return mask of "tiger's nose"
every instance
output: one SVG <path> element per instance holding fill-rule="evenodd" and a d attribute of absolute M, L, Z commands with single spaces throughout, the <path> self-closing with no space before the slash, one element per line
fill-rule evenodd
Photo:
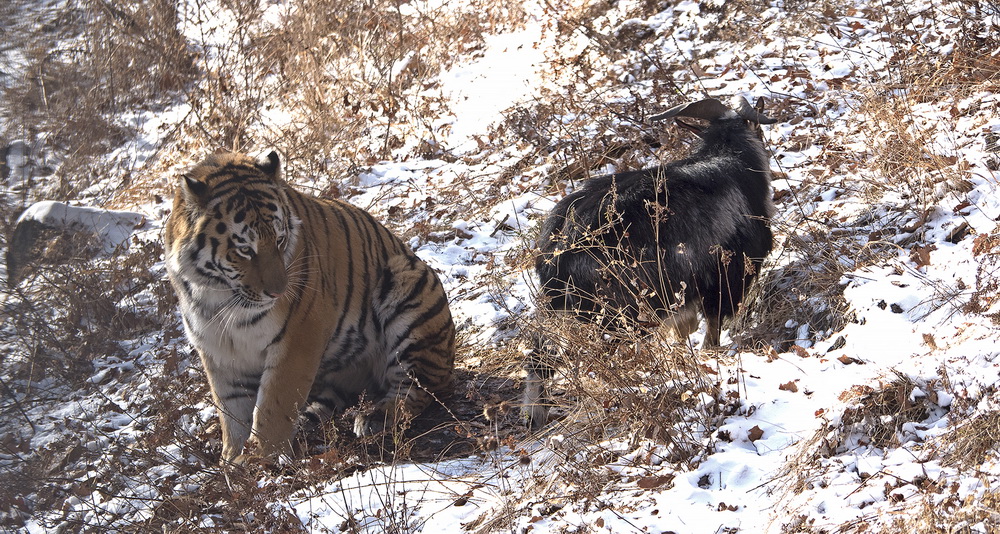
<path fill-rule="evenodd" d="M 287 277 L 281 276 L 280 278 L 268 281 L 262 289 L 262 293 L 268 297 L 276 299 L 280 297 L 285 293 L 287 286 Z"/>
<path fill-rule="evenodd" d="M 265 295 L 271 298 L 276 299 L 280 298 L 284 293 L 284 291 L 275 291 L 268 289 L 267 288 L 264 292 Z"/>

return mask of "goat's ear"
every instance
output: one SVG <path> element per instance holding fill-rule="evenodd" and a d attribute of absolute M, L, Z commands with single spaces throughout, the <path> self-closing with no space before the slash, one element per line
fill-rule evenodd
<path fill-rule="evenodd" d="M 763 129 L 760 123 L 751 121 L 751 127 L 757 139 L 763 141 Z M 759 96 L 754 106 L 755 111 L 759 116 L 763 116 L 764 103 L 764 98 Z"/>
<path fill-rule="evenodd" d="M 190 176 L 189 174 L 184 174 L 181 178 L 179 185 L 180 194 L 183 195 L 184 200 L 189 206 L 196 207 L 204 207 L 207 203 L 209 195 L 209 188 L 207 184 Z"/>
<path fill-rule="evenodd" d="M 704 128 L 696 124 L 683 121 L 679 118 L 675 118 L 674 120 L 677 125 L 682 128 L 692 132 L 699 137 L 703 137 Z"/>

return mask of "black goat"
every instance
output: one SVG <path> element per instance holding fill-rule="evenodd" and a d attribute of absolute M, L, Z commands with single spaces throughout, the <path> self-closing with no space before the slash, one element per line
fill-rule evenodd
<path fill-rule="evenodd" d="M 677 124 L 698 134 L 700 146 L 687 158 L 654 168 L 596 177 L 558 202 L 541 227 L 536 265 L 541 290 L 538 305 L 541 317 L 560 313 L 598 324 L 604 332 L 613 334 L 629 330 L 642 334 L 650 324 L 667 324 L 683 339 L 696 329 L 699 310 L 707 321 L 706 347 L 719 345 L 722 320 L 734 315 L 749 285 L 773 245 L 768 221 L 772 214 L 769 164 L 761 140 L 760 125 L 777 122 L 761 114 L 762 100 L 756 109 L 742 97 L 735 97 L 732 109 L 714 98 L 677 106 L 649 120 L 688 117 L 708 120 L 707 128 L 675 119 Z M 557 352 L 544 334 L 536 336 L 534 350 L 527 363 L 525 410 L 534 427 L 545 424 L 548 410 L 542 405 L 546 379 L 552 376 L 553 352 Z"/>

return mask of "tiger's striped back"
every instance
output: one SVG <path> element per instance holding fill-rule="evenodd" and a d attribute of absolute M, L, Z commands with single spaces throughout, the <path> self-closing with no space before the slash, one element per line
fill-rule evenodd
<path fill-rule="evenodd" d="M 355 432 L 362 435 L 377 429 L 384 416 L 392 422 L 421 412 L 435 394 L 449 388 L 454 364 L 455 331 L 445 293 L 437 275 L 402 242 L 367 212 L 345 202 L 323 200 L 295 191 L 279 177 L 279 159 L 273 152 L 264 163 L 239 154 L 213 155 L 182 178 L 165 234 L 168 274 L 178 294 L 187 334 L 202 358 L 223 425 L 223 460 L 236 460 L 252 433 L 265 453 L 287 452 L 300 409 L 308 403 L 307 416 L 320 421 L 364 397 L 373 407 L 355 418 Z"/>

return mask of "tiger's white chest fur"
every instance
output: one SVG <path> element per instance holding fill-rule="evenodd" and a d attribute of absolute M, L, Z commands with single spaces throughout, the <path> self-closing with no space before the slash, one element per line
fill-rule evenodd
<path fill-rule="evenodd" d="M 221 369 L 228 369 L 237 373 L 258 372 L 264 368 L 269 346 L 281 330 L 281 322 L 273 306 L 269 309 L 247 309 L 232 305 L 231 292 L 201 285 L 186 279 L 188 294 L 179 294 L 179 303 L 187 336 L 202 352 L 203 356 L 214 359 Z M 183 275 L 178 271 L 177 276 L 184 280 Z"/>
<path fill-rule="evenodd" d="M 190 339 L 208 355 L 218 360 L 220 364 L 227 364 L 242 368 L 263 366 L 269 345 L 278 333 L 281 325 L 271 312 L 251 326 L 241 328 L 240 324 L 260 313 L 231 313 L 222 318 L 217 317 L 207 318 L 197 311 L 183 313 L 186 332 Z"/>

